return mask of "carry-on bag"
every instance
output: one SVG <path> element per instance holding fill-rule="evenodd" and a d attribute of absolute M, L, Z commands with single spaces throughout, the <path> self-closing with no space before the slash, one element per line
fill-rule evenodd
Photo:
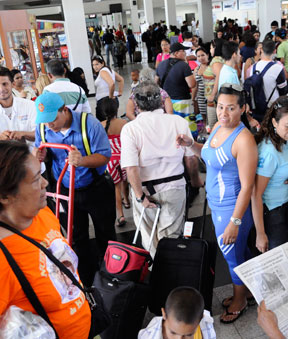
<path fill-rule="evenodd" d="M 133 62 L 142 62 L 142 55 L 141 51 L 134 51 L 133 58 Z"/>
<path fill-rule="evenodd" d="M 205 226 L 207 201 L 205 198 L 204 208 L 199 237 L 192 234 L 192 238 L 164 238 L 159 241 L 154 260 L 153 267 L 150 279 L 151 293 L 149 300 L 149 310 L 157 315 L 161 315 L 161 308 L 165 306 L 165 302 L 170 292 L 175 288 L 181 286 L 190 286 L 195 288 L 200 291 L 204 298 L 205 304 L 205 309 L 211 310 L 213 290 L 215 265 L 217 249 L 217 243 L 213 244 L 203 239 L 204 228 Z"/>
<path fill-rule="evenodd" d="M 111 242 L 105 256 L 105 267 L 96 273 L 93 285 L 100 291 L 106 307 L 112 318 L 112 323 L 105 331 L 101 333 L 101 339 L 135 339 L 141 327 L 146 312 L 150 291 L 150 286 L 142 282 L 144 277 L 147 273 L 147 254 L 149 252 L 139 248 L 116 242 Z M 157 225 L 160 213 L 161 206 L 157 203 L 157 210 L 150 237 L 149 248 L 150 248 Z M 138 236 L 145 211 L 143 207 L 133 242 L 135 245 Z M 153 261 L 149 254 L 149 263 Z M 143 252 L 145 254 L 142 259 Z M 112 265 L 113 260 L 115 261 Z"/>

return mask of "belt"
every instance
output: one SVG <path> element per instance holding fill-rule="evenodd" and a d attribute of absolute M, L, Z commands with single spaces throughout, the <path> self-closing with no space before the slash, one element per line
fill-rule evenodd
<path fill-rule="evenodd" d="M 147 189 L 150 195 L 154 195 L 156 192 L 154 188 L 155 185 L 159 185 L 160 184 L 169 182 L 178 180 L 184 177 L 184 173 L 181 173 L 183 174 L 173 176 L 169 176 L 169 177 L 152 180 L 148 181 L 142 182 L 142 186 L 148 187 L 147 188 Z"/>

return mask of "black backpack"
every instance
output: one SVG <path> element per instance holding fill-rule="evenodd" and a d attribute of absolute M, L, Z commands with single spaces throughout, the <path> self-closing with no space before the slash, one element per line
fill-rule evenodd
<path fill-rule="evenodd" d="M 277 85 L 275 87 L 267 100 L 265 95 L 263 78 L 265 74 L 275 63 L 271 61 L 265 67 L 261 72 L 256 69 L 256 62 L 253 66 L 253 73 L 250 77 L 245 80 L 244 84 L 244 88 L 247 94 L 247 101 L 251 109 L 253 118 L 254 118 L 260 122 L 262 121 L 266 111 L 269 103 L 273 95 Z"/>

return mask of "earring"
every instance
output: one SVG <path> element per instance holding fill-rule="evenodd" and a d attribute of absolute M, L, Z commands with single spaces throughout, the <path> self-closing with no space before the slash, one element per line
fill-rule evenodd
<path fill-rule="evenodd" d="M 274 133 L 277 134 L 276 128 L 274 126 Z"/>

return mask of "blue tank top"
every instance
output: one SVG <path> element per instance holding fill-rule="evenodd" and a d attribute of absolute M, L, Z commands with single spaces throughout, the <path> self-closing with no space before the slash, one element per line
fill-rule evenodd
<path fill-rule="evenodd" d="M 217 130 L 222 126 L 218 126 L 209 137 L 202 149 L 201 155 L 206 164 L 207 169 L 206 184 L 207 198 L 211 209 L 217 209 L 221 208 L 228 209 L 234 208 L 241 186 L 239 176 L 237 162 L 232 153 L 232 146 L 234 141 L 241 131 L 245 128 L 244 124 L 240 122 L 239 126 L 230 134 L 220 147 L 214 148 L 209 145 Z"/>

